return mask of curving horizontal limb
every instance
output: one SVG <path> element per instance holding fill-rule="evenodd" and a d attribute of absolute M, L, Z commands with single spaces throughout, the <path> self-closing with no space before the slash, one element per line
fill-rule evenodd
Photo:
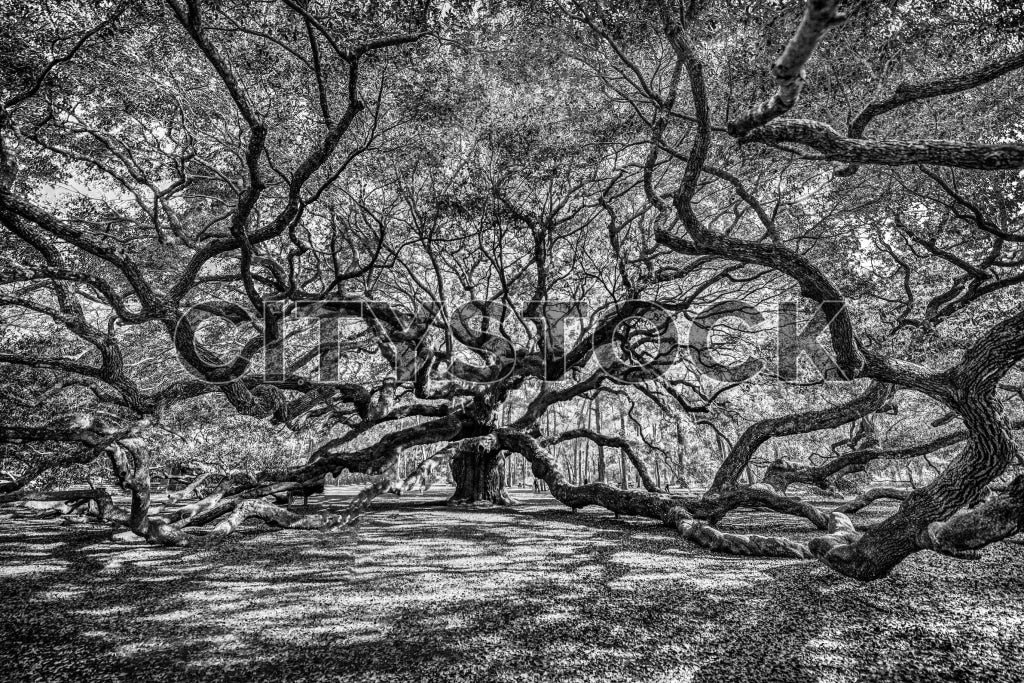
<path fill-rule="evenodd" d="M 626 491 L 602 483 L 572 485 L 561 471 L 555 458 L 530 436 L 512 429 L 499 429 L 495 434 L 504 448 L 521 453 L 531 464 L 534 475 L 544 479 L 555 498 L 574 509 L 591 505 L 598 505 L 618 514 L 634 515 L 658 520 L 679 530 L 684 537 L 703 547 L 734 554 L 808 559 L 812 556 L 804 545 L 781 537 L 732 534 L 715 529 L 706 520 L 718 520 L 730 510 L 741 507 L 764 508 L 805 517 L 821 528 L 827 527 L 828 518 L 814 507 L 757 487 L 741 489 L 710 499 L 692 499 L 635 491 Z"/>
<path fill-rule="evenodd" d="M 221 537 L 231 534 L 247 519 L 256 518 L 279 528 L 322 530 L 332 530 L 351 525 L 358 521 L 374 499 L 383 494 L 391 493 L 398 495 L 418 487 L 427 488 L 435 469 L 451 457 L 452 447 L 448 446 L 423 461 L 404 479 L 399 480 L 394 470 L 379 480 L 361 490 L 341 512 L 328 512 L 300 515 L 272 503 L 272 496 L 253 497 L 245 490 L 227 499 L 224 490 L 216 491 L 202 500 L 175 512 L 172 526 L 179 529 L 202 526 L 219 519 L 210 534 Z M 286 482 L 257 490 L 273 493 L 303 488 L 303 482 Z"/>
<path fill-rule="evenodd" d="M 878 500 L 886 499 L 895 500 L 904 500 L 910 495 L 911 491 L 904 489 L 899 489 L 887 487 L 876 487 L 867 490 L 859 495 L 854 499 L 843 504 L 835 508 L 835 512 L 847 514 L 859 511 Z"/>
<path fill-rule="evenodd" d="M 316 530 L 330 530 L 349 525 L 358 516 L 357 512 L 349 511 L 339 514 L 321 513 L 302 515 L 291 512 L 275 504 L 268 497 L 259 499 L 248 499 L 239 501 L 232 511 L 213 528 L 211 535 L 222 537 L 234 532 L 246 519 L 258 518 L 270 525 L 282 528 Z"/>
<path fill-rule="evenodd" d="M 812 559 L 814 556 L 806 545 L 786 538 L 755 535 L 746 535 L 723 532 L 701 521 L 695 520 L 679 520 L 675 526 L 683 537 L 697 545 L 718 552 L 743 556 L 776 557 L 803 559 Z"/>
<path fill-rule="evenodd" d="M 156 519 L 147 519 L 144 525 L 138 524 L 136 510 L 126 510 L 115 504 L 107 489 L 100 488 L 57 491 L 32 491 L 22 490 L 0 496 L 0 504 L 21 501 L 41 501 L 64 502 L 62 513 L 70 513 L 81 509 L 88 516 L 99 522 L 109 522 L 126 527 L 134 533 L 150 542 L 167 545 L 186 545 L 185 535 L 162 520 Z"/>
<path fill-rule="evenodd" d="M 55 502 L 74 502 L 104 498 L 109 498 L 109 494 L 102 488 L 95 489 L 80 489 L 49 491 L 20 490 L 6 493 L 0 495 L 0 504 L 28 501 Z"/>
<path fill-rule="evenodd" d="M 827 515 L 812 504 L 779 494 L 767 486 L 758 484 L 751 486 L 732 489 L 723 493 L 709 491 L 702 499 L 686 504 L 693 516 L 708 520 L 712 525 L 717 523 L 733 510 L 741 508 L 770 510 L 776 512 L 804 518 L 820 529 L 827 528 Z"/>
<path fill-rule="evenodd" d="M 213 477 L 218 476 L 224 476 L 214 472 L 205 472 L 198 476 L 184 488 L 179 491 L 168 494 L 167 501 L 172 503 L 190 496 L 196 493 L 200 487 Z"/>
<path fill-rule="evenodd" d="M 901 460 L 924 456 L 938 450 L 952 446 L 967 440 L 970 434 L 964 430 L 958 430 L 926 442 L 900 448 L 868 448 L 844 453 L 820 465 L 808 466 L 796 464 L 781 460 L 776 460 L 769 465 L 762 482 L 783 493 L 789 486 L 796 483 L 809 484 L 824 489 L 830 488 L 830 479 L 836 475 L 862 471 L 870 463 L 876 460 Z M 1024 428 L 1024 420 L 1015 420 L 1010 423 L 1010 429 L 1017 430 Z"/>

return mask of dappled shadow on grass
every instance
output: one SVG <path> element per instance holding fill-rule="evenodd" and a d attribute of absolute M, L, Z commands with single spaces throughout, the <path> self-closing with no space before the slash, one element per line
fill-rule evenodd
<path fill-rule="evenodd" d="M 1 671 L 10 679 L 129 678 L 155 679 L 530 680 L 903 680 L 944 679 L 969 672 L 971 680 L 1007 679 L 1020 669 L 1024 639 L 1020 545 L 1000 544 L 977 563 L 962 563 L 932 554 L 918 554 L 888 579 L 864 586 L 837 576 L 812 562 L 734 558 L 695 549 L 662 525 L 589 508 L 574 514 L 544 495 L 515 492 L 524 504 L 514 509 L 445 508 L 434 505 L 446 491 L 386 501 L 352 533 L 266 532 L 253 527 L 221 544 L 182 549 L 116 546 L 106 542 L 109 532 L 52 521 L 0 520 Z M 815 534 L 804 521 L 756 513 L 736 513 L 727 523 L 743 532 Z"/>

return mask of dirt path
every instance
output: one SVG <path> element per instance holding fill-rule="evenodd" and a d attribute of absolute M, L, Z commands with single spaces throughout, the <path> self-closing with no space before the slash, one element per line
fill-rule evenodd
<path fill-rule="evenodd" d="M 0 680 L 136 679 L 141 680 L 564 681 L 673 681 L 1022 680 L 1024 664 L 1024 546 L 1000 543 L 974 564 L 922 553 L 905 563 L 891 578 L 866 586 L 842 579 L 809 562 L 732 559 L 690 547 L 662 526 L 594 511 L 574 515 L 545 495 L 516 492 L 523 505 L 513 511 L 449 509 L 438 505 L 446 490 L 378 505 L 357 531 L 337 533 L 245 531 L 220 546 L 174 550 L 109 544 L 109 530 L 0 515 Z M 738 529 L 811 535 L 804 521 L 747 514 L 732 522 Z M 329 501 L 337 500 L 349 491 L 328 491 Z"/>

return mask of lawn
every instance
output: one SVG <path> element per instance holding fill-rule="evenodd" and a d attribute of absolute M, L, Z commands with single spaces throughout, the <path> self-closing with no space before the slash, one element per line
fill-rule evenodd
<path fill-rule="evenodd" d="M 246 528 L 223 543 L 176 549 L 111 544 L 109 529 L 45 518 L 24 510 L 0 512 L 0 680 L 102 680 L 603 681 L 1022 680 L 1024 673 L 1024 545 L 999 543 L 973 563 L 920 552 L 884 580 L 864 585 L 840 577 L 812 562 L 733 558 L 693 548 L 665 527 L 592 509 L 572 513 L 545 494 L 515 491 L 523 505 L 513 509 L 451 509 L 439 504 L 450 491 L 440 490 L 379 502 L 356 530 L 327 533 Z M 806 522 L 772 515 L 736 514 L 728 520 L 733 530 L 807 537 L 815 533 Z M 328 490 L 330 503 L 352 491 Z"/>

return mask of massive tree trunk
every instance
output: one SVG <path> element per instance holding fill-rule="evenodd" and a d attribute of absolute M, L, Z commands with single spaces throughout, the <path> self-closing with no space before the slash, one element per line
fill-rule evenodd
<path fill-rule="evenodd" d="M 810 543 L 811 550 L 824 562 L 843 574 L 863 580 L 884 577 L 905 557 L 921 549 L 943 550 L 941 543 L 936 543 L 937 529 L 956 512 L 976 505 L 984 499 L 985 486 L 1004 471 L 1018 452 L 1009 424 L 1002 415 L 1001 406 L 989 396 L 965 393 L 971 400 L 959 402 L 958 408 L 971 436 L 965 449 L 932 483 L 910 494 L 896 513 L 867 532 L 852 543 L 840 545 L 816 539 Z M 967 546 L 961 538 L 956 545 Z"/>
<path fill-rule="evenodd" d="M 461 505 L 479 503 L 487 503 L 499 505 L 512 505 L 517 503 L 508 493 L 505 487 L 508 453 L 497 447 L 496 440 L 490 436 L 477 439 L 471 439 L 459 445 L 451 462 L 451 470 L 456 489 L 453 495 L 448 501 L 448 505 Z"/>

